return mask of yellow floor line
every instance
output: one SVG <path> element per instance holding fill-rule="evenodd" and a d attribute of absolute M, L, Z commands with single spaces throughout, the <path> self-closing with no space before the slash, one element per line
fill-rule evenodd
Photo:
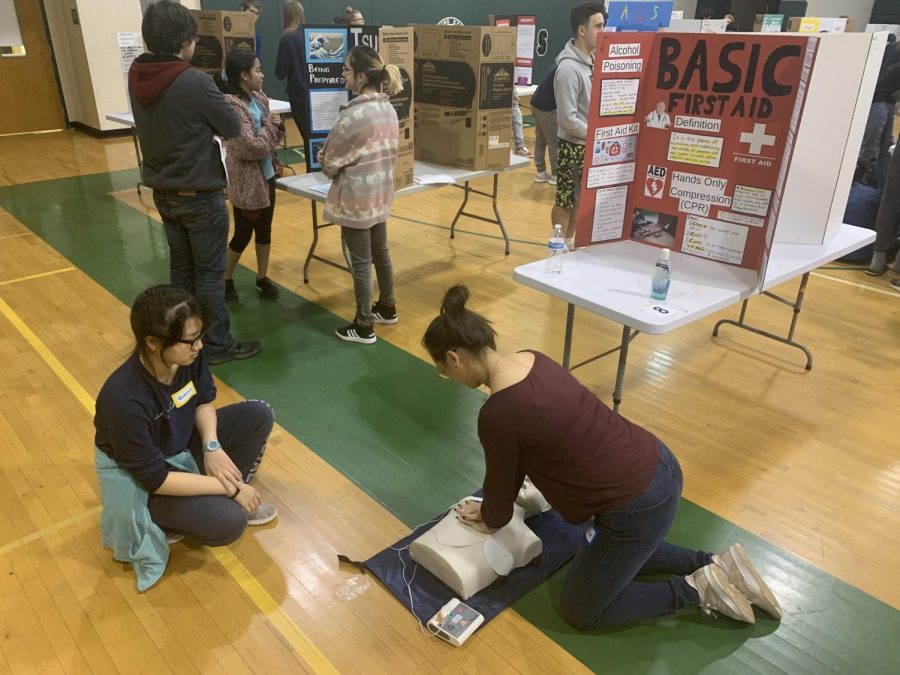
<path fill-rule="evenodd" d="M 0 555 L 4 555 L 10 551 L 42 538 L 48 535 L 56 532 L 72 524 L 101 512 L 103 507 L 98 505 L 80 514 L 73 516 L 48 527 L 43 528 L 17 540 L 4 545 L 0 547 Z"/>
<path fill-rule="evenodd" d="M 0 297 L 0 312 L 19 332 L 81 403 L 92 418 L 94 414 L 94 400 L 55 356 L 20 318 L 4 300 Z"/>
<path fill-rule="evenodd" d="M 216 559 L 227 571 L 270 623 L 284 638 L 314 673 L 337 675 L 338 671 L 322 652 L 313 644 L 274 599 L 237 558 L 226 548 L 210 548 L 211 552 Z M 2 298 L 0 298 L 0 313 L 16 328 L 78 400 L 90 416 L 94 415 L 94 400 L 63 365 Z M 36 538 L 41 535 L 36 533 L 28 536 Z M 15 542 L 6 546 L 12 546 L 19 543 Z"/>
<path fill-rule="evenodd" d="M 4 240 L 8 239 L 17 238 L 28 236 L 33 236 L 33 232 L 25 232 L 21 233 L 0 236 L 0 240 Z"/>
<path fill-rule="evenodd" d="M 838 278 L 828 275 L 820 273 L 812 272 L 811 276 L 825 279 L 843 284 L 857 287 L 865 290 L 900 298 L 900 294 L 892 290 L 879 288 L 870 285 Z"/>
<path fill-rule="evenodd" d="M 67 272 L 74 271 L 76 267 L 68 267 L 42 273 L 35 274 L 4 281 L 0 281 L 0 286 L 10 285 L 26 281 L 55 275 Z"/>
<path fill-rule="evenodd" d="M 285 638 L 302 657 L 305 663 L 316 673 L 335 675 L 339 672 L 321 651 L 316 647 L 229 549 L 225 547 L 217 547 L 209 549 L 219 563 L 227 570 L 270 622 Z"/>

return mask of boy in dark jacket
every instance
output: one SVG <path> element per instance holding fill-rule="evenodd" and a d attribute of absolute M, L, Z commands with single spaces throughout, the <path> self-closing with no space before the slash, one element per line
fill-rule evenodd
<path fill-rule="evenodd" d="M 153 189 L 154 201 L 164 225 L 170 252 L 171 284 L 189 291 L 196 297 L 206 316 L 204 343 L 208 362 L 212 364 L 253 357 L 261 350 L 258 341 L 236 342 L 230 332 L 230 318 L 225 304 L 224 277 L 229 220 L 225 200 L 226 177 L 215 135 L 228 139 L 240 133 L 240 120 L 209 76 L 190 67 L 196 41 L 197 25 L 188 9 L 170 0 L 162 0 L 148 7 L 142 23 L 142 36 L 150 51 L 135 59 L 128 74 L 129 93 L 143 159 L 144 184 Z"/>

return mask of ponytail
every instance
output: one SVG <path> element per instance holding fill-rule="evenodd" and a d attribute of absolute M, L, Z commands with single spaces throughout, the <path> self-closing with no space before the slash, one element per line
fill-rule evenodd
<path fill-rule="evenodd" d="M 456 285 L 447 290 L 442 303 L 439 315 L 432 320 L 423 337 L 422 342 L 433 360 L 438 363 L 445 361 L 447 352 L 463 349 L 475 355 L 479 354 L 486 348 L 496 349 L 495 337 L 496 333 L 487 319 L 465 307 L 470 295 L 466 285 Z"/>
<path fill-rule="evenodd" d="M 368 85 L 378 90 L 384 91 L 390 95 L 395 95 L 401 92 L 403 88 L 402 79 L 399 68 L 393 64 L 385 65 L 377 52 L 370 47 L 362 45 L 351 49 L 348 56 L 350 67 L 356 72 L 360 72 L 366 74 Z"/>
<path fill-rule="evenodd" d="M 403 85 L 400 70 L 396 65 L 390 64 L 384 66 L 384 78 L 382 82 L 382 89 L 391 96 L 393 96 L 399 93 L 403 90 Z"/>

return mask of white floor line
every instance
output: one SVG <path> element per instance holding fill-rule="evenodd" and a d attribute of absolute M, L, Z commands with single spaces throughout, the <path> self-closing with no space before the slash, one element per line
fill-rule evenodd
<path fill-rule="evenodd" d="M 891 290 L 874 287 L 869 285 L 838 278 L 828 275 L 814 272 L 810 275 L 843 284 L 857 287 L 865 290 L 883 294 L 893 297 L 900 298 L 900 293 Z"/>

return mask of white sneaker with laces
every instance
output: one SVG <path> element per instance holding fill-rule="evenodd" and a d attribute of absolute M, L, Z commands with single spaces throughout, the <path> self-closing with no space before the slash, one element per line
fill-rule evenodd
<path fill-rule="evenodd" d="M 551 175 L 545 171 L 541 171 L 536 173 L 534 180 L 535 183 L 549 183 L 551 179 Z"/>
<path fill-rule="evenodd" d="M 713 563 L 701 568 L 685 578 L 691 586 L 697 590 L 700 597 L 700 607 L 708 614 L 714 611 L 736 620 L 752 624 L 756 621 L 750 601 L 746 596 L 726 579 L 725 574 L 720 567 Z"/>
<path fill-rule="evenodd" d="M 760 574 L 756 570 L 745 550 L 740 543 L 734 543 L 725 552 L 715 557 L 715 564 L 723 570 L 728 581 L 746 596 L 751 603 L 777 619 L 782 618 L 782 612 L 779 602 Z"/>
<path fill-rule="evenodd" d="M 255 526 L 263 525 L 269 523 L 277 517 L 278 513 L 277 507 L 275 505 L 268 503 L 261 503 L 253 513 L 249 515 L 247 520 L 248 525 Z"/>

